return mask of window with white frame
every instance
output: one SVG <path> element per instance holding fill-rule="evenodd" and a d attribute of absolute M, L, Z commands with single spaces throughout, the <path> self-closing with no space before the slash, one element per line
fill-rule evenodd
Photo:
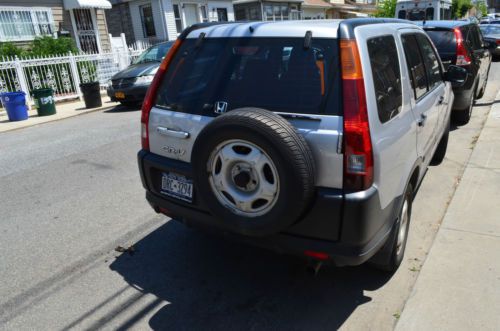
<path fill-rule="evenodd" d="M 55 31 L 55 27 L 52 12 L 50 8 L 22 7 L 8 7 L 0 6 L 0 41 L 17 41 L 32 40 L 39 36 L 52 35 Z"/>
<path fill-rule="evenodd" d="M 201 5 L 200 8 L 202 18 L 202 22 L 207 22 L 209 21 L 208 16 L 208 10 L 207 5 Z"/>
<path fill-rule="evenodd" d="M 179 5 L 177 4 L 173 4 L 174 15 L 176 26 L 177 33 L 181 33 L 182 31 L 182 23 L 180 13 Z"/>

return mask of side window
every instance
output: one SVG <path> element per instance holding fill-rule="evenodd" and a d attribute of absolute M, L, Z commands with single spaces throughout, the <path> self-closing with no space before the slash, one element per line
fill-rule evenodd
<path fill-rule="evenodd" d="M 479 50 L 483 48 L 483 42 L 481 33 L 478 27 L 476 26 L 475 25 L 472 29 L 472 30 L 474 37 L 474 47 L 473 45 L 474 50 Z"/>
<path fill-rule="evenodd" d="M 426 70 L 428 81 L 429 89 L 433 89 L 435 86 L 439 85 L 442 81 L 441 69 L 438 58 L 428 38 L 421 34 L 417 34 L 416 36 L 418 43 L 420 47 Z"/>
<path fill-rule="evenodd" d="M 414 90 L 415 99 L 417 99 L 427 92 L 427 80 L 425 70 L 425 68 L 415 36 L 412 34 L 406 34 L 402 36 L 403 47 L 405 52 L 405 56 L 411 78 L 412 87 Z"/>
<path fill-rule="evenodd" d="M 398 53 L 393 35 L 380 37 L 369 39 L 367 43 L 370 60 L 371 65 L 379 118 L 382 123 L 387 122 L 401 111 L 402 103 L 401 78 L 399 64 Z"/>

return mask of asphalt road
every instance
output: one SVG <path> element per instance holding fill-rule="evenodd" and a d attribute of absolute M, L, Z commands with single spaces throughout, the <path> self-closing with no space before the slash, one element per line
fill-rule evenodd
<path fill-rule="evenodd" d="M 315 277 L 308 273 L 301 260 L 205 235 L 154 213 L 145 201 L 136 165 L 136 153 L 139 148 L 139 112 L 119 108 L 1 134 L 0 141 L 0 329 L 10 330 L 107 329 L 234 329 L 268 329 L 307 330 L 340 328 L 348 330 L 362 329 L 391 330 L 408 297 L 480 131 L 500 83 L 500 63 L 493 63 L 486 95 L 477 102 L 471 122 L 463 127 L 453 127 L 446 159 L 442 165 L 430 168 L 416 197 L 405 261 L 397 273 L 390 278 L 365 266 L 345 268 L 325 268 Z M 113 250 L 119 245 L 125 247 L 134 246 L 135 251 L 122 253 Z"/>

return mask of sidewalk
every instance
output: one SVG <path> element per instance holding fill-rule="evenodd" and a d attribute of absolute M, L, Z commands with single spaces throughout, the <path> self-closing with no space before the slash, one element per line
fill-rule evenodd
<path fill-rule="evenodd" d="M 29 118 L 24 121 L 9 122 L 6 111 L 0 112 L 0 133 L 45 123 L 55 121 L 66 118 L 80 115 L 91 112 L 106 110 L 114 107 L 120 105 L 119 103 L 110 101 L 109 97 L 105 96 L 102 96 L 102 107 L 89 109 L 86 109 L 83 101 L 77 100 L 73 102 L 57 103 L 56 108 L 57 113 L 54 115 L 39 117 L 37 115 L 36 109 L 28 110 Z"/>
<path fill-rule="evenodd" d="M 409 299 L 396 326 L 396 330 L 500 330 L 500 93 L 498 93 L 462 178 L 445 216 L 443 222 Z"/>

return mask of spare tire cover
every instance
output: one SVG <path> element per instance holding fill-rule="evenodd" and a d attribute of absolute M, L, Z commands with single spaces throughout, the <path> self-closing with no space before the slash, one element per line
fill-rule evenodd
<path fill-rule="evenodd" d="M 315 163 L 310 149 L 304 137 L 286 120 L 273 112 L 256 108 L 240 108 L 221 115 L 212 121 L 200 132 L 193 147 L 192 158 L 195 188 L 198 198 L 202 199 L 220 226 L 233 232 L 249 236 L 266 236 L 283 230 L 298 220 L 304 213 L 310 203 L 314 193 L 315 175 Z"/>

